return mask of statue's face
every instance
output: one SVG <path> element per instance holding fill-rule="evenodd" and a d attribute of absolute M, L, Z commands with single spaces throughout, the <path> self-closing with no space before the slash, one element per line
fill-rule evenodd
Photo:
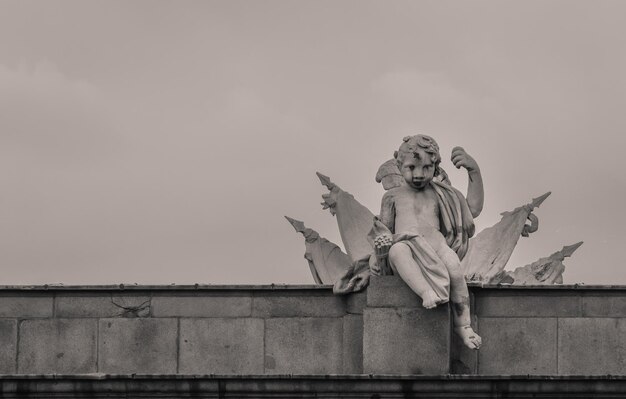
<path fill-rule="evenodd" d="M 427 186 L 434 177 L 435 169 L 435 164 L 431 161 L 431 156 L 419 147 L 414 153 L 412 157 L 410 154 L 405 155 L 403 162 L 400 168 L 400 170 L 404 179 L 408 185 L 416 189 L 422 189 Z"/>

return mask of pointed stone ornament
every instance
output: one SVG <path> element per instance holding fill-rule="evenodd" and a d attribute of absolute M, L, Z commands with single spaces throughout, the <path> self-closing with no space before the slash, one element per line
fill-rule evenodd
<path fill-rule="evenodd" d="M 469 241 L 469 247 L 466 255 L 462 261 L 461 266 L 467 280 L 488 283 L 503 271 L 518 241 L 520 236 L 527 236 L 538 229 L 538 218 L 532 213 L 533 209 L 541 205 L 551 193 L 547 193 L 535 198 L 528 204 L 519 207 L 511 211 L 504 212 L 500 221 L 493 226 L 483 230 Z M 530 220 L 531 224 L 526 224 L 526 220 Z"/>
<path fill-rule="evenodd" d="M 512 271 L 506 271 L 491 283 L 509 283 L 515 285 L 544 285 L 563 284 L 563 275 L 565 268 L 563 261 L 565 257 L 570 257 L 583 243 L 582 241 L 575 244 L 565 246 L 560 250 L 547 257 L 542 258 L 526 266 L 519 267 Z"/>
<path fill-rule="evenodd" d="M 331 181 L 329 177 L 317 172 L 316 173 L 322 185 L 329 189 L 329 193 L 321 195 L 324 201 L 322 204 L 323 209 L 329 209 L 332 215 L 336 216 L 338 226 L 341 238 L 347 253 L 353 263 L 370 256 L 374 253 L 373 245 L 368 239 L 368 234 L 373 226 L 374 214 L 368 209 L 360 203 L 350 194 Z"/>
<path fill-rule="evenodd" d="M 315 172 L 318 177 L 322 185 L 326 186 L 329 190 L 332 190 L 335 186 L 334 182 L 333 184 L 329 177 L 324 175 L 319 172 Z"/>
<path fill-rule="evenodd" d="M 533 209 L 540 206 L 551 194 L 551 192 L 548 192 L 536 198 L 533 198 L 532 202 L 529 204 L 528 205 Z"/>
<path fill-rule="evenodd" d="M 293 226 L 296 231 L 304 236 L 305 240 L 305 251 L 304 258 L 308 261 L 313 278 L 317 284 L 333 284 L 352 267 L 349 257 L 335 244 L 322 237 L 314 230 L 306 227 L 303 222 L 289 217 L 285 216 L 288 222 Z"/>
<path fill-rule="evenodd" d="M 563 257 L 571 257 L 571 255 L 585 242 L 581 241 L 579 242 L 568 246 L 564 246 L 560 252 Z"/>
<path fill-rule="evenodd" d="M 297 232 L 302 233 L 306 236 L 305 231 L 306 233 L 307 228 L 305 226 L 303 222 L 286 216 L 285 217 L 294 228 Z M 311 230 L 312 229 L 307 229 L 309 230 Z"/>

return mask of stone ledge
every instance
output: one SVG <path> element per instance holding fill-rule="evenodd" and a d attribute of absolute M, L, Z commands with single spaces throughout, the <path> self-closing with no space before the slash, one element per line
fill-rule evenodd
<path fill-rule="evenodd" d="M 548 295 L 539 294 L 535 295 L 517 295 L 517 293 L 512 295 L 506 292 L 500 292 L 489 295 L 484 295 L 484 292 L 476 293 L 475 300 L 475 306 L 472 310 L 479 318 L 488 317 L 526 317 L 530 318 L 537 317 L 578 317 L 582 315 L 582 304 L 581 295 L 568 291 L 561 291 Z"/>
<path fill-rule="evenodd" d="M 626 285 L 596 285 L 574 284 L 537 285 L 522 285 L 500 284 L 490 284 L 474 283 L 470 282 L 468 285 L 469 289 L 475 288 L 501 290 L 538 290 L 542 291 L 565 290 L 578 290 L 582 291 L 593 290 L 626 290 Z"/>
<path fill-rule="evenodd" d="M 199 295 L 186 291 L 182 293 L 177 293 L 169 292 L 152 295 L 150 304 L 151 312 L 151 316 L 156 318 L 161 317 L 233 317 L 238 318 L 251 316 L 252 312 L 252 295 L 215 295 L 215 293 Z"/>
<path fill-rule="evenodd" d="M 8 295 L 0 295 L 0 318 L 49 318 L 53 316 L 53 296 L 40 293 L 18 294 L 13 293 Z"/>
<path fill-rule="evenodd" d="M 216 285 L 206 284 L 170 285 L 149 285 L 127 284 L 99 285 L 55 285 L 0 285 L 0 292 L 5 291 L 127 291 L 145 290 L 152 291 L 174 291 L 178 290 L 193 291 L 272 291 L 295 290 L 318 291 L 332 291 L 332 285 L 298 284 L 276 284 L 254 285 Z"/>
<path fill-rule="evenodd" d="M 280 291 L 284 290 L 327 291 L 332 291 L 332 285 L 300 284 L 206 284 L 196 284 L 144 285 L 123 283 L 121 284 L 97 285 L 70 285 L 54 284 L 32 285 L 0 285 L 0 292 L 7 291 L 135 291 L 139 290 L 156 291 L 174 291 L 178 290 L 193 291 Z M 532 285 L 486 284 L 471 282 L 467 284 L 470 289 L 493 290 L 536 290 L 540 291 L 569 290 L 584 291 L 595 290 L 604 291 L 608 290 L 619 291 L 626 291 L 626 285 L 596 285 L 574 284 L 548 285 Z"/>
<path fill-rule="evenodd" d="M 433 398 L 469 395 L 484 398 L 519 397 L 550 398 L 575 395 L 579 397 L 614 397 L 626 391 L 626 376 L 583 377 L 525 376 L 420 376 L 406 375 L 390 376 L 356 375 L 349 376 L 319 375 L 229 376 L 149 375 L 118 376 L 110 375 L 90 375 L 86 376 L 0 376 L 0 386 L 4 397 L 21 398 L 45 397 L 66 398 L 105 396 L 111 398 L 133 398 L 156 394 L 161 398 L 198 397 L 248 397 L 260 398 L 291 395 L 295 396 L 317 394 L 329 398 L 339 398 L 349 394 L 353 398 L 368 398 L 429 397 Z"/>
<path fill-rule="evenodd" d="M 482 375 L 460 374 L 433 374 L 429 375 L 400 373 L 391 375 L 387 374 L 308 374 L 304 373 L 280 374 L 172 374 L 165 373 L 161 374 L 155 373 L 108 373 L 99 372 L 95 373 L 73 374 L 0 374 L 0 380 L 77 380 L 152 380 L 156 379 L 175 380 L 219 379 L 228 380 L 241 380 L 245 379 L 266 380 L 293 379 L 312 380 L 428 380 L 436 381 L 457 380 L 482 380 L 486 381 L 509 380 L 543 380 L 566 381 L 588 380 L 593 381 L 616 380 L 622 380 L 626 382 L 626 374 L 584 375 L 575 374 L 569 375 L 562 375 L 540 374 L 536 375 L 520 374 L 498 374 Z"/>
<path fill-rule="evenodd" d="M 279 293 L 272 293 L 272 294 L 260 296 L 253 296 L 252 309 L 252 316 L 265 318 L 282 317 L 340 317 L 346 314 L 345 297 L 336 295 L 282 295 Z"/>

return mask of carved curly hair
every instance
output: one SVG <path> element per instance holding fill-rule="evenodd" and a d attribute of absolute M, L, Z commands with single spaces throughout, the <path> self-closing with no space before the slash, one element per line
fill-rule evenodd
<path fill-rule="evenodd" d="M 449 184 L 449 180 L 446 172 L 440 167 L 441 157 L 438 144 L 432 137 L 421 134 L 411 136 L 407 136 L 403 138 L 403 142 L 398 151 L 394 152 L 394 156 L 400 168 L 404 159 L 407 155 L 415 156 L 416 150 L 420 148 L 430 155 L 431 159 L 435 166 L 435 176 L 438 176 L 440 181 Z"/>
<path fill-rule="evenodd" d="M 413 136 L 407 136 L 403 138 L 403 142 L 398 151 L 394 152 L 394 156 L 400 165 L 406 156 L 409 154 L 413 156 L 416 152 L 417 148 L 421 148 L 428 154 L 431 156 L 431 160 L 437 167 L 441 161 L 441 157 L 439 151 L 439 147 L 435 140 L 429 136 L 420 134 Z"/>

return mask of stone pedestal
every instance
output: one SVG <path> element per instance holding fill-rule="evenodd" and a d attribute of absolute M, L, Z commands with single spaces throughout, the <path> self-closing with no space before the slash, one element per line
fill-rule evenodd
<path fill-rule="evenodd" d="M 363 316 L 363 372 L 367 374 L 448 374 L 450 370 L 451 315 L 448 305 L 441 305 L 434 309 L 426 310 L 421 305 L 421 300 L 398 276 L 372 276 L 367 291 L 367 304 Z"/>

